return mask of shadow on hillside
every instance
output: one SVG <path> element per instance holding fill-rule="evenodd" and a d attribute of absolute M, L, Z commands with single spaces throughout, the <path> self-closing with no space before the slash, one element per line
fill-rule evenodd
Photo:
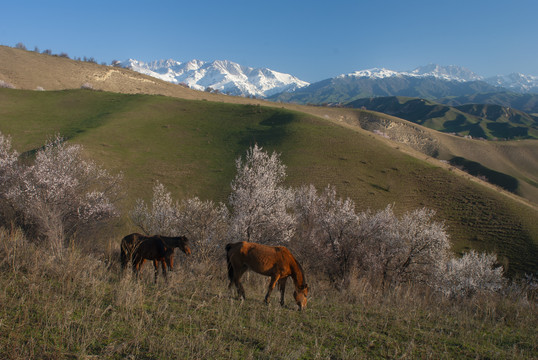
<path fill-rule="evenodd" d="M 250 146 L 256 143 L 261 146 L 275 146 L 280 145 L 288 135 L 287 126 L 294 121 L 294 115 L 286 112 L 278 112 L 273 114 L 259 123 L 260 126 L 255 128 L 249 128 L 239 143 L 246 146 Z"/>
<path fill-rule="evenodd" d="M 482 177 L 486 179 L 489 183 L 496 185 L 508 191 L 515 193 L 519 187 L 519 183 L 517 179 L 509 175 L 487 168 L 480 164 L 480 163 L 468 160 L 462 157 L 455 157 L 450 160 L 450 164 L 457 167 L 474 176 L 478 177 Z"/>

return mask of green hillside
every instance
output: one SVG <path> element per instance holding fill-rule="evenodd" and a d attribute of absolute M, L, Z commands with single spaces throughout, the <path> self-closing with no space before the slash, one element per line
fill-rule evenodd
<path fill-rule="evenodd" d="M 455 81 L 448 81 L 433 77 L 423 77 L 423 78 L 400 76 L 381 78 L 360 77 L 352 76 L 340 76 L 313 83 L 308 86 L 297 89 L 292 92 L 284 92 L 270 97 L 271 100 L 304 104 L 347 103 L 361 98 L 374 97 L 400 96 L 430 99 L 436 99 L 451 96 L 466 96 L 479 93 L 493 93 L 499 89 L 482 81 L 459 82 Z"/>
<path fill-rule="evenodd" d="M 353 107 L 377 111 L 404 119 L 440 131 L 465 136 L 469 135 L 475 138 L 494 139 L 538 139 L 538 117 L 520 111 L 496 105 L 464 105 L 453 107 L 418 98 L 392 97 L 372 98 L 360 99 L 347 104 Z"/>
<path fill-rule="evenodd" d="M 534 115 L 538 114 L 538 94 L 521 94 L 510 92 L 495 92 L 491 93 L 479 93 L 463 96 L 451 96 L 437 99 L 436 101 L 447 105 L 454 106 L 469 104 L 494 104 L 506 107 L 514 108 Z"/>
<path fill-rule="evenodd" d="M 445 220 L 455 252 L 470 248 L 495 251 L 511 274 L 538 270 L 538 210 L 521 203 L 445 169 L 433 166 L 399 151 L 365 131 L 348 129 L 314 116 L 278 108 L 187 100 L 150 95 L 130 95 L 82 90 L 43 92 L 0 89 L 0 132 L 11 136 L 14 148 L 21 152 L 30 152 L 42 145 L 49 135 L 59 133 L 84 146 L 90 156 L 112 172 L 123 172 L 125 193 L 124 213 L 128 212 L 137 197 L 149 198 L 154 181 L 159 180 L 178 198 L 197 196 L 218 201 L 226 201 L 235 172 L 235 159 L 256 142 L 267 150 L 282 152 L 282 160 L 287 166 L 288 184 L 295 186 L 310 182 L 320 189 L 329 184 L 334 185 L 341 197 L 350 197 L 356 202 L 357 210 L 380 209 L 392 203 L 398 213 L 424 206 L 435 209 L 440 220 Z"/>

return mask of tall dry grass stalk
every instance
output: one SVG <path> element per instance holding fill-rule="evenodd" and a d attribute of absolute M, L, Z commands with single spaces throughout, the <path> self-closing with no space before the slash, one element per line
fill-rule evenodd
<path fill-rule="evenodd" d="M 420 288 L 402 285 L 392 290 L 383 291 L 373 288 L 370 282 L 354 276 L 346 290 L 337 291 L 323 275 L 314 274 L 305 269 L 311 289 L 308 308 L 302 313 L 296 311 L 292 298 L 292 287 L 288 288 L 285 308 L 278 304 L 278 292 L 274 293 L 268 306 L 263 304 L 268 278 L 252 273 L 243 277 L 247 300 L 239 301 L 235 293 L 227 288 L 226 268 L 223 259 L 206 262 L 179 256 L 175 271 L 169 274 L 168 283 L 160 276 L 154 285 L 152 265 L 146 264 L 138 281 L 130 271 L 121 272 L 118 262 L 118 244 L 102 243 L 103 253 L 88 252 L 75 245 L 69 246 L 62 257 L 54 256 L 47 247 L 27 241 L 19 230 L 0 229 L 0 358 L 10 359 L 117 358 L 146 359 L 209 358 L 255 359 L 338 358 L 342 359 L 376 358 L 535 358 L 538 353 L 536 326 L 538 319 L 536 303 L 527 301 L 523 303 L 491 296 L 456 302 L 441 298 Z"/>

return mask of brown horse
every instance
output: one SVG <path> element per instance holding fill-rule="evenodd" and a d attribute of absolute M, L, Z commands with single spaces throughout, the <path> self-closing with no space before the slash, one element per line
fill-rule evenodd
<path fill-rule="evenodd" d="M 187 255 L 191 254 L 188 240 L 185 236 L 171 237 L 157 235 L 153 236 L 146 236 L 135 233 L 123 237 L 121 244 L 121 264 L 123 269 L 125 269 L 129 260 L 132 261 L 133 270 L 137 276 L 145 261 L 148 260 L 153 260 L 155 271 L 155 281 L 157 281 L 159 262 L 162 266 L 163 275 L 166 279 L 167 274 L 166 269 L 173 271 L 174 248 L 179 248 Z"/>
<path fill-rule="evenodd" d="M 291 253 L 286 247 L 280 246 L 275 247 L 249 242 L 228 243 L 225 248 L 227 257 L 228 275 L 230 281 L 229 288 L 234 283 L 237 289 L 239 296 L 245 299 L 245 292 L 240 280 L 241 276 L 249 269 L 263 275 L 271 277 L 268 290 L 265 296 L 265 302 L 269 303 L 269 297 L 277 282 L 281 293 L 280 304 L 284 306 L 284 297 L 286 281 L 289 276 L 293 279 L 295 286 L 294 298 L 300 310 L 305 309 L 307 302 L 308 287 L 305 281 L 305 277 L 302 268 Z"/>

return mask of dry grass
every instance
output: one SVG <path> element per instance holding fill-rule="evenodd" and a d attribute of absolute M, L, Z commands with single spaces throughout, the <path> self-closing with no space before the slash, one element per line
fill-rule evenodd
<path fill-rule="evenodd" d="M 404 287 L 380 294 L 360 279 L 354 281 L 347 291 L 336 292 L 321 277 L 308 273 L 308 281 L 312 289 L 307 311 L 297 312 L 288 291 L 285 308 L 279 307 L 276 294 L 268 307 L 262 301 L 267 279 L 254 274 L 245 276 L 246 301 L 240 303 L 227 288 L 224 263 L 219 260 L 209 264 L 198 264 L 188 260 L 180 263 L 167 284 L 160 278 L 157 284 L 153 284 L 153 270 L 148 266 L 138 281 L 134 280 L 129 272 L 121 274 L 117 261 L 117 243 L 102 247 L 108 249 L 100 254 L 84 253 L 77 247 L 68 248 L 61 258 L 48 255 L 45 248 L 28 243 L 20 232 L 1 230 L 0 238 L 0 357 L 7 359 L 45 358 L 49 359 L 84 358 L 176 359 L 181 358 L 293 359 L 302 358 L 322 359 L 393 358 L 534 358 L 538 357 L 537 314 L 536 302 L 488 297 L 461 303 L 453 303 L 416 288 Z"/>

